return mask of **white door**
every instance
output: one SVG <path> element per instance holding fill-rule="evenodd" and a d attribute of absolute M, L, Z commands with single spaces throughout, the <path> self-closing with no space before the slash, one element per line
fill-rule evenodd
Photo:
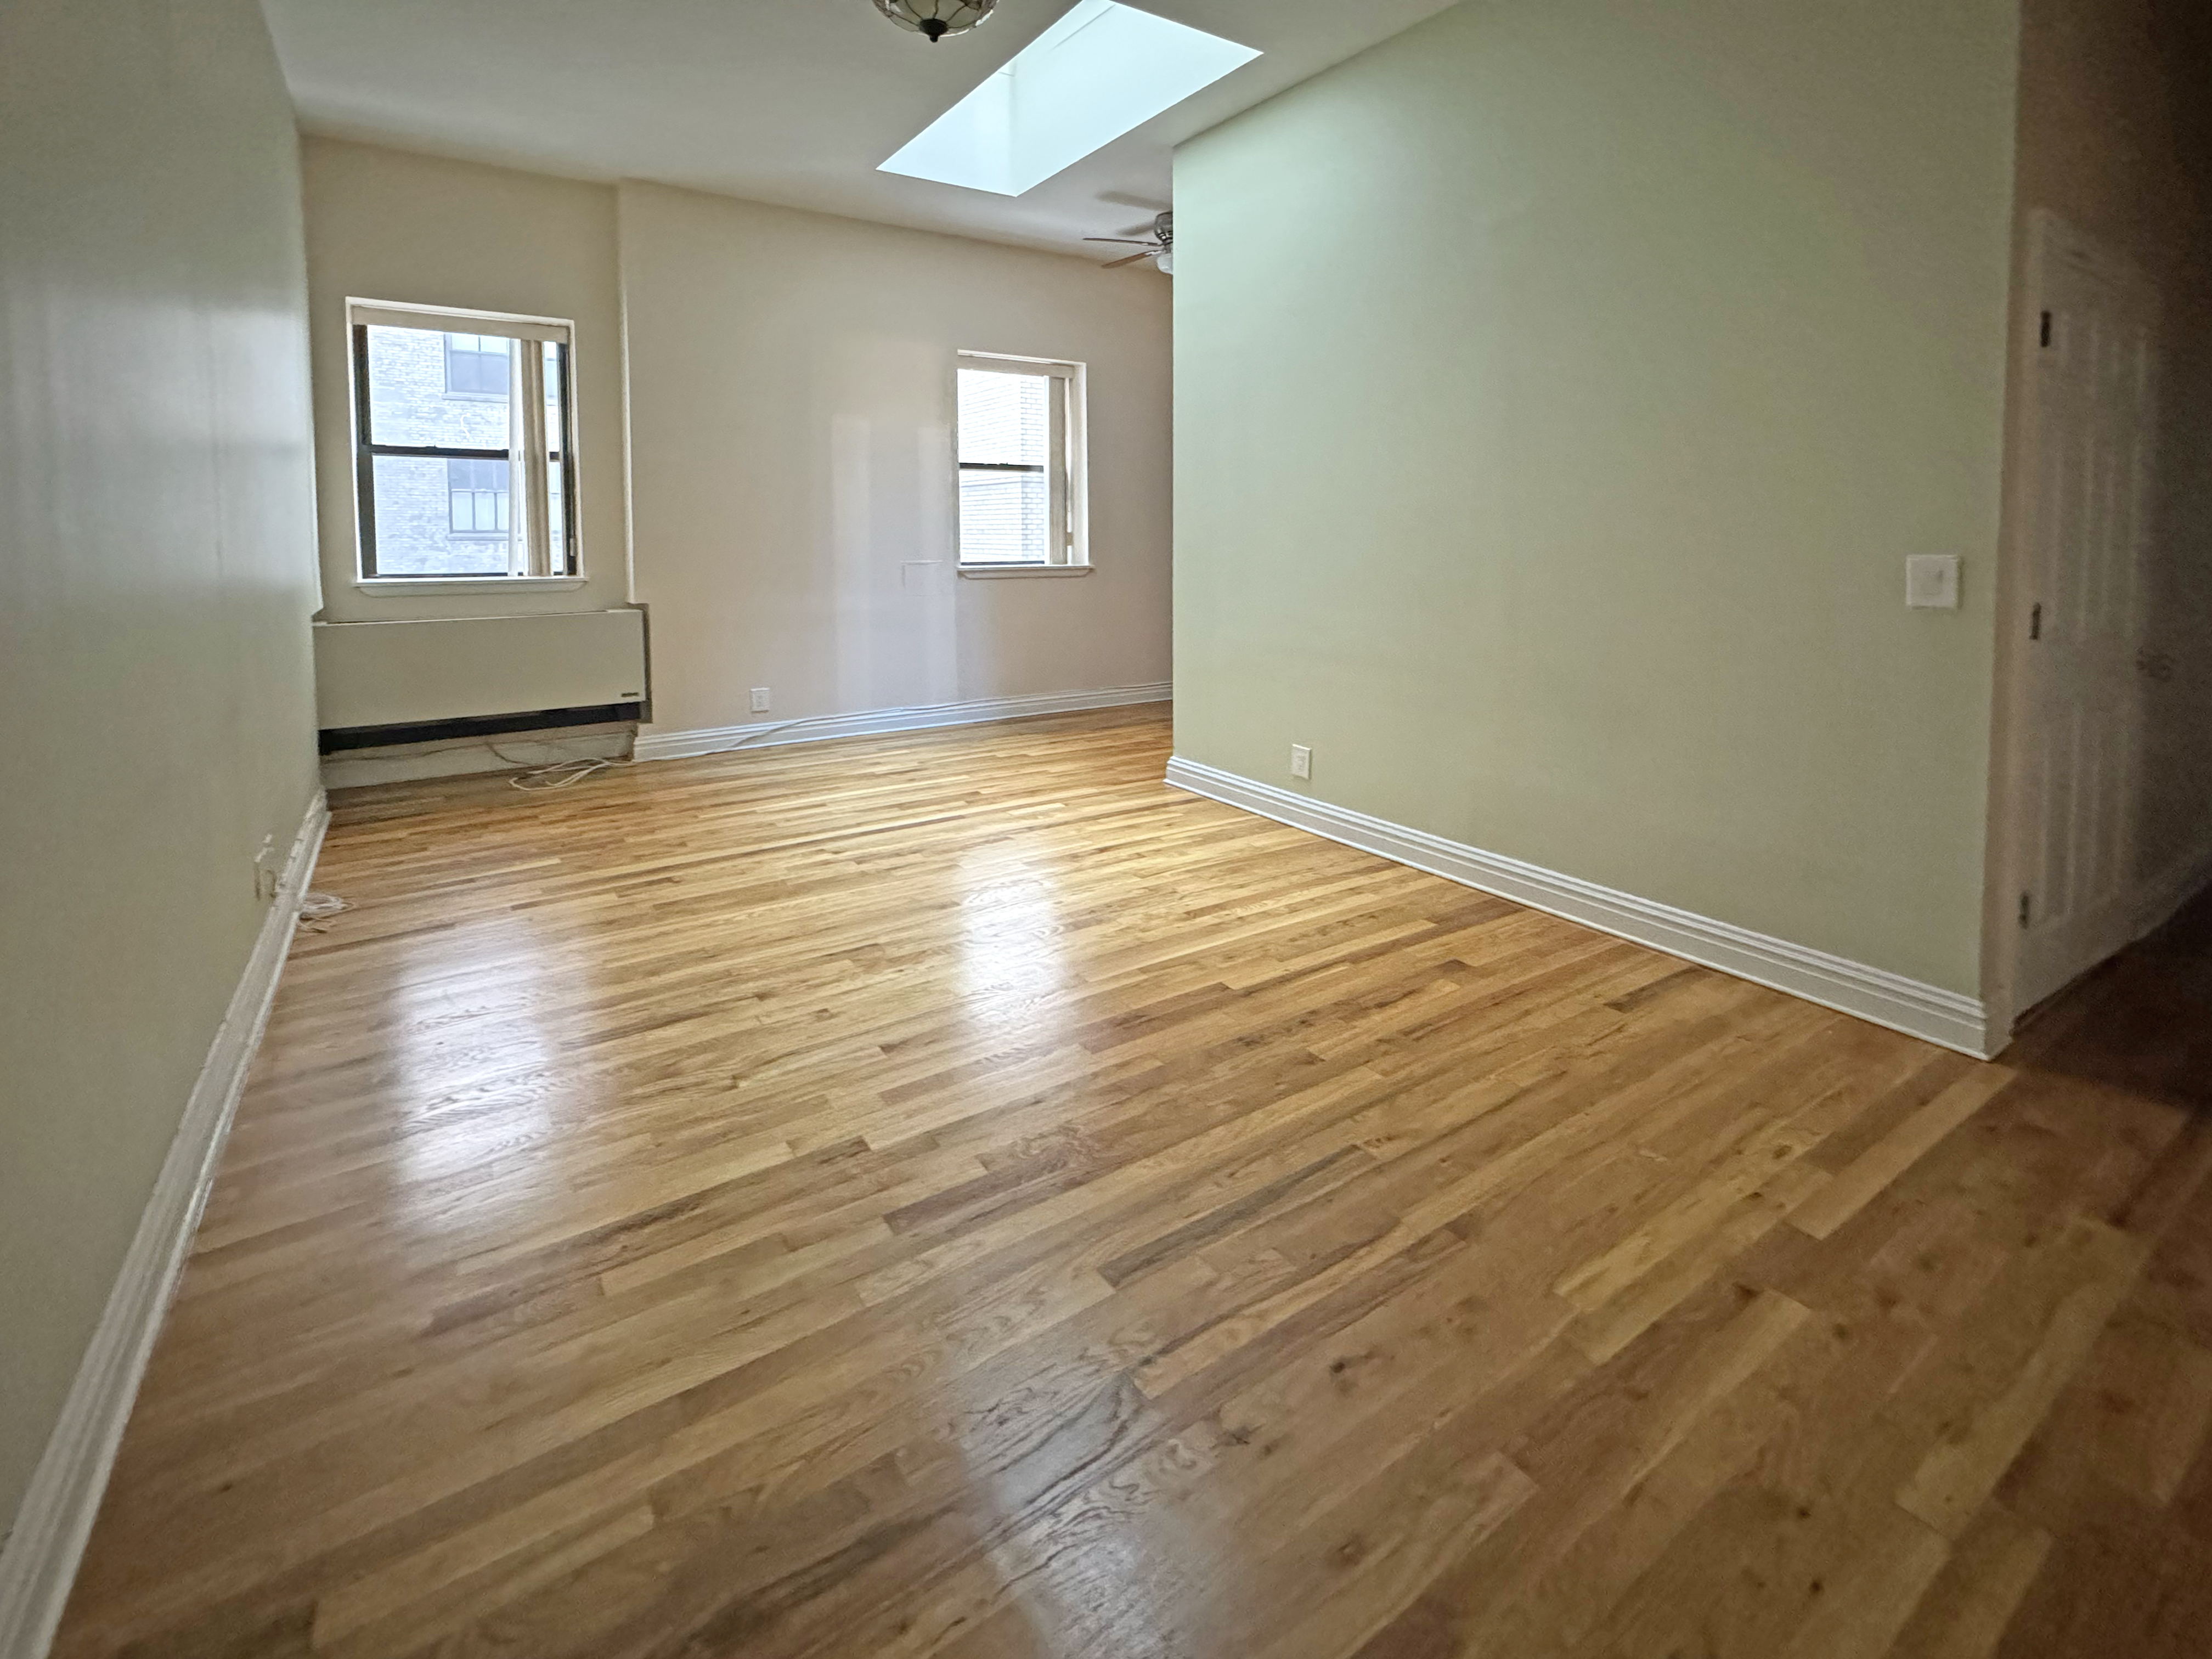
<path fill-rule="evenodd" d="M 2039 215 L 2033 257 L 2036 333 L 2029 389 L 2024 582 L 2011 623 L 2023 630 L 2023 681 L 2014 753 L 2018 951 L 2014 1006 L 2024 1011 L 2129 942 L 2136 890 L 2136 839 L 2142 768 L 2143 594 L 2154 424 L 2155 299 L 2129 269 L 2056 219 Z"/>

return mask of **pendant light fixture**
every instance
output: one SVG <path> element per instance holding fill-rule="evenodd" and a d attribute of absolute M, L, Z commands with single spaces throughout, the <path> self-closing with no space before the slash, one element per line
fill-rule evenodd
<path fill-rule="evenodd" d="M 878 9 L 890 20 L 909 31 L 921 33 L 933 44 L 947 36 L 968 32 L 987 19 L 994 9 L 996 0 L 873 0 Z"/>

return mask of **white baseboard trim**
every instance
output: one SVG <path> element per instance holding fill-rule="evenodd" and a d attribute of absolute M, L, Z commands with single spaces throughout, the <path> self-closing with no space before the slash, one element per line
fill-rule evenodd
<path fill-rule="evenodd" d="M 946 726 L 1170 700 L 1173 690 L 1168 682 L 1123 687 L 994 698 L 961 702 L 903 707 L 787 721 L 642 734 L 635 741 L 633 757 L 641 761 L 671 759 L 724 751 Z"/>
<path fill-rule="evenodd" d="M 1982 1003 L 1974 998 L 1295 793 L 1176 757 L 1169 763 L 1165 781 L 1178 787 L 1280 822 L 1981 1059 L 1995 1053 Z"/>
<path fill-rule="evenodd" d="M 278 888 L 192 1091 L 99 1323 L 0 1554 L 0 1659 L 45 1659 L 58 1624 L 145 1368 L 205 1201 L 252 1059 L 258 1045 L 330 815 L 319 791 L 295 839 Z"/>

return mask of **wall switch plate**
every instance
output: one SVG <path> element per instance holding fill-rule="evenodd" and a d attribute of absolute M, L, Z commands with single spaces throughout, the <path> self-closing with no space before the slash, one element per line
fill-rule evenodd
<path fill-rule="evenodd" d="M 770 687 L 753 687 L 750 691 L 750 711 L 755 712 L 768 712 L 771 707 Z"/>
<path fill-rule="evenodd" d="M 1311 775 L 1311 748 L 1306 745 L 1294 744 L 1291 747 L 1290 771 L 1293 777 L 1310 781 Z"/>
<path fill-rule="evenodd" d="M 1954 555 L 1914 555 L 1906 558 L 1906 604 L 1912 608 L 1958 609 L 1960 603 L 1960 558 Z"/>

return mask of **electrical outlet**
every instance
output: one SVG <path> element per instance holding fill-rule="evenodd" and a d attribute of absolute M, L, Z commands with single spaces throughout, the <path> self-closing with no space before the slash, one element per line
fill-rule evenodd
<path fill-rule="evenodd" d="M 1294 744 L 1291 746 L 1290 770 L 1293 777 L 1304 780 L 1311 780 L 1311 748 L 1306 745 Z"/>
<path fill-rule="evenodd" d="M 276 896 L 280 876 L 273 834 L 264 836 L 253 861 L 255 893 L 264 902 L 272 902 Z"/>
<path fill-rule="evenodd" d="M 771 707 L 770 687 L 753 687 L 750 691 L 750 711 L 755 712 L 768 712 Z"/>

